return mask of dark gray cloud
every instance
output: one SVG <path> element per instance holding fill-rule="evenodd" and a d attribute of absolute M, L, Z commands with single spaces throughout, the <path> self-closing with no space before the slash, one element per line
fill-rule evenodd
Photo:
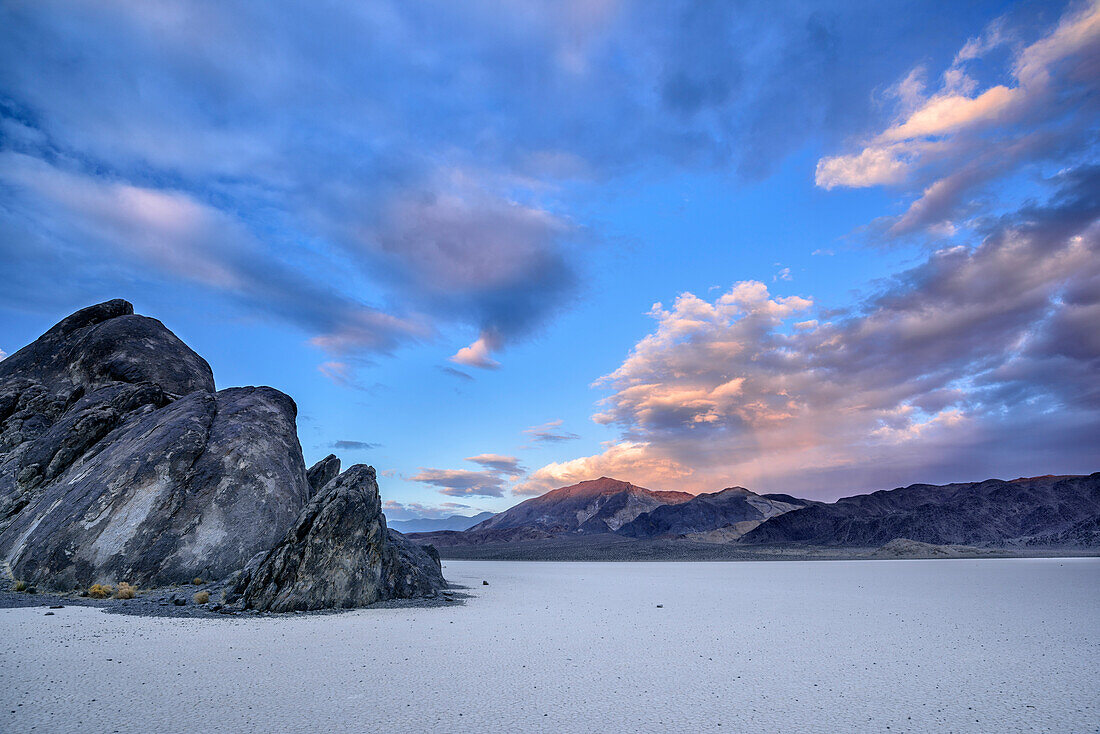
<path fill-rule="evenodd" d="M 461 380 L 466 381 L 472 381 L 474 378 L 466 372 L 447 366 L 440 366 L 439 369 L 444 373 Z"/>
<path fill-rule="evenodd" d="M 332 444 L 332 448 L 343 450 L 367 450 L 377 448 L 381 446 L 381 444 L 352 440 L 337 440 Z"/>

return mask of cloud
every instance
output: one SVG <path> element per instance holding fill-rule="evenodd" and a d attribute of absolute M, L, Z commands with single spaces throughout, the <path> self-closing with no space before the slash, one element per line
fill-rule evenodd
<path fill-rule="evenodd" d="M 459 497 L 468 496 L 501 497 L 504 493 L 504 480 L 496 471 L 446 470 L 426 468 L 421 468 L 419 472 L 410 478 L 413 481 L 437 487 L 442 494 Z"/>
<path fill-rule="evenodd" d="M 440 366 L 439 369 L 444 373 L 456 378 L 466 381 L 471 381 L 475 379 L 472 376 L 465 372 L 448 366 Z"/>
<path fill-rule="evenodd" d="M 947 8 L 941 24 L 916 24 L 888 8 L 749 3 L 736 8 L 691 2 L 433 3 L 310 4 L 284 13 L 242 4 L 59 3 L 47 1 L 6 5 L 0 14 L 0 148 L 55 170 L 63 185 L 44 193 L 19 180 L 2 216 L 2 256 L 23 275 L 0 299 L 53 312 L 79 298 L 127 286 L 183 299 L 217 297 L 249 316 L 290 323 L 351 373 L 360 365 L 416 342 L 472 344 L 455 356 L 489 367 L 509 346 L 534 334 L 575 302 L 582 288 L 588 249 L 600 238 L 576 222 L 572 212 L 585 210 L 569 186 L 632 175 L 639 169 L 724 169 L 759 178 L 809 139 L 833 141 L 863 115 L 883 69 L 954 22 Z M 1050 55 L 1038 48 L 1021 65 L 1021 75 Z M 145 214 L 167 209 L 182 220 L 150 222 Z M 868 44 L 867 27 L 890 42 Z M 100 215 L 93 199 L 110 204 Z"/>
<path fill-rule="evenodd" d="M 580 439 L 580 435 L 560 429 L 564 421 L 557 419 L 538 426 L 534 426 L 524 429 L 522 433 L 528 435 L 533 442 L 555 443 Z"/>
<path fill-rule="evenodd" d="M 352 440 L 337 440 L 332 444 L 332 448 L 343 450 L 367 450 L 377 448 L 381 446 L 381 444 Z"/>
<path fill-rule="evenodd" d="M 980 37 L 969 39 L 943 74 L 938 89 L 927 95 L 922 79 L 923 67 L 914 68 L 892 91 L 899 104 L 899 117 L 854 153 L 821 158 L 814 179 L 821 188 L 893 186 L 914 191 L 915 197 L 902 215 L 885 221 L 888 236 L 957 231 L 952 219 L 967 215 L 971 199 L 991 182 L 1014 172 L 1022 166 L 1043 162 L 1077 165 L 1081 151 L 1095 144 L 1094 120 L 1100 111 L 1097 101 L 1100 64 L 1100 2 L 1075 3 L 1052 30 L 1016 52 L 1004 73 L 1011 81 L 981 88 L 967 66 L 1005 43 L 1011 35 L 1004 18 L 995 20 Z"/>
<path fill-rule="evenodd" d="M 547 464 L 531 474 L 526 480 L 514 486 L 511 493 L 520 496 L 536 496 L 556 488 L 603 476 L 609 476 L 634 483 L 645 483 L 658 488 L 687 479 L 692 475 L 693 469 L 680 463 L 673 458 L 656 454 L 647 442 L 623 441 L 608 446 L 601 454 L 566 461 Z"/>
<path fill-rule="evenodd" d="M 389 520 L 438 519 L 448 517 L 457 514 L 465 514 L 464 510 L 476 509 L 466 504 L 451 502 L 444 502 L 437 505 L 429 505 L 413 502 L 404 503 L 391 500 L 386 500 L 382 505 Z"/>
<path fill-rule="evenodd" d="M 9 188 L 11 208 L 19 210 L 21 222 L 60 242 L 81 242 L 102 256 L 114 257 L 140 277 L 147 277 L 150 271 L 161 277 L 177 279 L 228 296 L 256 313 L 275 314 L 316 334 L 313 343 L 336 355 L 363 350 L 378 354 L 388 353 L 402 343 L 430 336 L 430 326 L 415 316 L 402 318 L 358 302 L 304 276 L 265 253 L 260 243 L 241 221 L 183 191 L 149 188 L 58 167 L 30 155 L 0 151 L 0 182 Z M 347 379 L 348 365 L 333 361 L 322 371 L 332 378 L 339 371 Z"/>
<path fill-rule="evenodd" d="M 484 369 L 497 369 L 501 364 L 489 356 L 498 340 L 494 339 L 491 335 L 483 334 L 480 338 L 470 345 L 459 350 L 459 351 L 449 359 L 457 364 Z"/>
<path fill-rule="evenodd" d="M 481 454 L 476 456 L 467 457 L 466 460 L 480 465 L 491 471 L 511 476 L 519 476 L 525 473 L 525 469 L 519 465 L 519 461 L 516 457 L 496 454 Z"/>
<path fill-rule="evenodd" d="M 1095 446 L 1100 437 L 1100 344 L 1094 327 L 1100 316 L 1100 165 L 1060 173 L 1052 182 L 1057 191 L 1045 203 L 1031 203 L 1012 215 L 988 220 L 983 238 L 977 246 L 948 245 L 930 254 L 923 262 L 883 283 L 877 292 L 843 312 L 825 312 L 807 297 L 773 297 L 761 282 L 742 282 L 712 302 L 684 292 L 670 308 L 654 305 L 655 330 L 637 343 L 621 366 L 596 384 L 610 391 L 594 419 L 622 430 L 622 439 L 596 455 L 540 467 L 517 490 L 524 494 L 609 472 L 644 486 L 707 491 L 732 484 L 832 497 L 912 482 L 1094 470 Z"/>
<path fill-rule="evenodd" d="M 526 470 L 515 456 L 487 453 L 469 457 L 465 460 L 483 467 L 485 471 L 453 470 L 422 468 L 411 480 L 439 487 L 441 493 L 452 496 L 487 496 L 500 497 L 504 495 L 505 485 L 524 475 Z"/>
<path fill-rule="evenodd" d="M 6 352 L 4 350 L 0 349 L 0 362 L 8 356 Z"/>
<path fill-rule="evenodd" d="M 902 158 L 904 151 L 891 148 L 868 148 L 855 155 L 824 158 L 818 162 L 815 174 L 815 183 L 828 191 L 838 186 L 849 187 L 863 187 L 900 183 L 905 180 L 908 165 Z"/>

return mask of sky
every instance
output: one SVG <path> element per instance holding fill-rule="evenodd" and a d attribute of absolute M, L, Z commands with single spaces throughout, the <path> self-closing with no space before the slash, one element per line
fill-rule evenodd
<path fill-rule="evenodd" d="M 390 519 L 496 511 L 558 486 L 607 475 L 650 488 L 708 492 L 734 485 L 825 500 L 901 485 L 1100 471 L 1100 2 L 706 2 L 598 0 L 303 2 L 33 1 L 0 5 L 0 354 L 12 353 L 77 308 L 119 296 L 160 320 L 210 362 L 219 388 L 266 383 L 294 397 L 307 465 L 329 454 L 377 467 Z"/>

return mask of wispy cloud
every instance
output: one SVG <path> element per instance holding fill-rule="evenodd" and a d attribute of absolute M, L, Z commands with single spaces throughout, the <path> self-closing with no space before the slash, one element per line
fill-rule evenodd
<path fill-rule="evenodd" d="M 505 480 L 496 471 L 445 470 L 439 469 L 423 468 L 409 480 L 435 486 L 442 494 L 461 497 L 466 496 L 503 497 Z"/>
<path fill-rule="evenodd" d="M 982 87 L 968 70 L 970 64 L 1006 42 L 1009 32 L 1003 19 L 996 19 L 982 35 L 966 42 L 931 93 L 925 91 L 923 66 L 912 70 L 894 89 L 900 116 L 854 153 L 823 158 L 817 163 L 816 183 L 823 188 L 893 185 L 917 191 L 905 212 L 884 222 L 891 237 L 929 231 L 938 234 L 953 231 L 955 218 L 966 214 L 969 201 L 991 182 L 1016 171 L 1022 165 L 1046 161 L 1074 162 L 1081 150 L 1095 142 L 1095 118 L 1099 113 L 1100 3 L 1093 1 L 1073 6 L 1053 29 L 1016 52 L 1004 74 L 1010 82 Z"/>
<path fill-rule="evenodd" d="M 489 470 L 499 473 L 511 476 L 518 476 L 524 474 L 526 469 L 519 465 L 519 461 L 516 457 L 497 454 L 482 454 L 475 456 L 467 457 L 466 460 L 484 467 Z"/>
<path fill-rule="evenodd" d="M 532 442 L 541 442 L 554 443 L 575 440 L 581 437 L 576 434 L 568 431 L 562 430 L 563 420 L 557 419 L 540 425 L 527 428 L 522 431 L 523 434 L 527 435 Z"/>
<path fill-rule="evenodd" d="M 466 504 L 454 502 L 445 502 L 433 505 L 411 502 L 401 502 L 388 500 L 383 503 L 383 508 L 389 520 L 437 519 L 459 514 L 465 515 L 476 514 L 479 510 Z"/>
<path fill-rule="evenodd" d="M 455 378 L 465 381 L 473 381 L 474 379 L 470 374 L 448 366 L 440 366 L 439 368 L 443 373 Z"/>
<path fill-rule="evenodd" d="M 465 460 L 483 467 L 482 471 L 423 468 L 410 480 L 438 487 L 441 493 L 453 496 L 484 496 L 499 497 L 504 496 L 506 486 L 525 474 L 526 470 L 515 456 L 488 453 L 467 457 Z"/>

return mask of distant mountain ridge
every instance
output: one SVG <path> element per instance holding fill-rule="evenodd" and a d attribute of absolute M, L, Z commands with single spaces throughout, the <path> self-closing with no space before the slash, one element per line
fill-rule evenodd
<path fill-rule="evenodd" d="M 618 529 L 617 533 L 626 537 L 646 538 L 677 536 L 710 531 L 738 524 L 738 531 L 743 532 L 768 519 L 799 508 L 805 505 L 804 501 L 789 497 L 790 503 L 759 495 L 741 487 L 732 487 L 717 492 L 700 494 L 683 503 L 663 505 L 641 515 Z"/>
<path fill-rule="evenodd" d="M 1094 546 L 1100 544 L 1100 472 L 1085 476 L 1050 476 L 941 485 L 923 484 L 843 498 L 831 504 L 814 504 L 771 519 L 741 537 L 741 543 L 866 547 L 880 546 L 900 537 L 923 543 L 979 545 L 1017 544 Z"/>
<path fill-rule="evenodd" d="M 474 533 L 527 527 L 553 534 L 574 532 L 586 534 L 614 532 L 640 515 L 664 505 L 683 503 L 692 499 L 693 495 L 683 492 L 650 490 L 616 479 L 602 477 L 551 491 L 523 502 L 471 528 L 466 532 Z"/>
<path fill-rule="evenodd" d="M 685 493 L 653 491 L 607 477 L 557 489 L 528 500 L 462 532 L 418 533 L 414 540 L 447 547 L 521 543 L 557 538 L 618 535 L 626 539 L 666 542 L 854 548 L 875 548 L 899 539 L 918 544 L 990 547 L 1085 548 L 1100 547 L 1100 473 L 1084 476 L 1049 476 L 940 485 L 919 484 L 844 498 L 833 503 L 809 501 L 784 494 L 758 495 L 740 486 L 694 496 Z"/>
<path fill-rule="evenodd" d="M 392 520 L 388 522 L 389 527 L 403 533 L 422 532 L 455 531 L 463 531 L 494 516 L 495 513 L 485 511 L 473 516 L 453 515 L 442 518 L 416 518 L 405 520 Z"/>

